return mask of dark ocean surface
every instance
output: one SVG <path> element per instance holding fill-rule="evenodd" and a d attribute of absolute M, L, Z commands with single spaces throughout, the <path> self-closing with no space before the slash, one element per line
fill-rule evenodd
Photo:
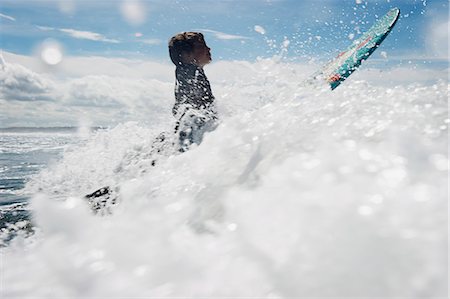
<path fill-rule="evenodd" d="M 45 168 L 51 163 L 57 162 L 62 156 L 66 148 L 72 145 L 79 143 L 80 139 L 76 128 L 69 127 L 59 128 L 21 128 L 17 127 L 0 129 L 0 230 L 19 221 L 30 219 L 30 214 L 27 207 L 29 199 L 32 195 L 22 191 L 26 183 L 31 177 Z"/>

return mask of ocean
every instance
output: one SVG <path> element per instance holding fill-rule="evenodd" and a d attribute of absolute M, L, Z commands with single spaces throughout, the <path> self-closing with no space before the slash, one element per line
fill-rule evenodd
<path fill-rule="evenodd" d="M 215 131 L 207 133 L 202 144 L 184 153 L 163 158 L 153 167 L 150 152 L 152 141 L 162 130 L 169 131 L 173 124 L 167 102 L 153 103 L 160 108 L 146 111 L 148 119 L 168 119 L 157 126 L 134 122 L 124 122 L 110 128 L 80 135 L 77 131 L 50 132 L 1 132 L 1 211 L 20 206 L 14 222 L 24 215 L 32 215 L 31 229 L 22 219 L 6 232 L 13 235 L 1 249 L 2 297 L 83 298 L 229 297 L 312 298 L 325 297 L 394 298 L 424 298 L 443 297 L 447 295 L 448 229 L 448 81 L 440 80 L 430 84 L 408 84 L 374 85 L 356 77 L 334 90 L 309 90 L 299 86 L 294 65 L 262 60 L 257 62 L 220 64 L 215 71 L 228 75 L 228 80 L 213 81 L 221 122 Z M 120 200 L 109 215 L 95 215 L 82 196 L 104 186 L 120 186 Z"/>
<path fill-rule="evenodd" d="M 28 205 L 30 199 L 33 194 L 24 190 L 27 182 L 35 175 L 53 163 L 57 163 L 57 161 L 63 157 L 64 150 L 72 145 L 79 144 L 82 139 L 77 133 L 77 128 L 68 127 L 50 128 L 17 127 L 13 128 L 6 128 L 0 129 L 0 229 L 4 229 L 20 221 L 31 221 L 31 216 Z"/>

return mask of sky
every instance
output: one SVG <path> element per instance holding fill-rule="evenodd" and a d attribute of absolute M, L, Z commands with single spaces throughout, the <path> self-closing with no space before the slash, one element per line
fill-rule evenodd
<path fill-rule="evenodd" d="M 398 76 L 407 81 L 400 83 L 430 82 L 436 79 L 448 80 L 448 19 L 449 0 L 287 0 L 203 0 L 191 1 L 155 0 L 151 1 L 129 0 L 90 1 L 83 0 L 0 0 L 0 127 L 17 126 L 53 126 L 76 125 L 82 118 L 96 125 L 106 125 L 145 118 L 144 110 L 153 107 L 168 106 L 168 112 L 173 101 L 173 69 L 167 52 L 167 42 L 172 35 L 184 31 L 202 31 L 212 51 L 213 62 L 207 71 L 213 88 L 235 78 L 237 71 L 248 72 L 242 69 L 243 63 L 257 64 L 261 60 L 282 57 L 283 62 L 294 64 L 305 72 L 301 65 L 322 64 L 346 48 L 392 7 L 400 8 L 401 16 L 394 29 L 363 69 L 392 70 L 391 82 L 399 82 Z M 373 73 L 365 73 L 365 79 L 375 79 L 369 83 L 387 79 Z"/>
<path fill-rule="evenodd" d="M 277 51 L 272 44 L 280 44 L 285 38 L 290 41 L 289 58 L 298 58 L 314 56 L 327 58 L 350 44 L 351 38 L 368 29 L 377 18 L 393 7 L 399 7 L 402 15 L 392 37 L 386 41 L 384 48 L 394 56 L 417 56 L 429 59 L 440 59 L 446 56 L 445 45 L 430 45 L 426 39 L 431 27 L 448 23 L 448 0 L 272 0 L 244 0 L 238 1 L 220 0 L 173 1 L 169 0 L 137 1 L 102 0 L 98 1 L 76 0 L 46 1 L 2 0 L 0 5 L 1 37 L 1 48 L 6 51 L 29 56 L 44 39 L 52 38 L 63 44 L 66 55 L 93 55 L 113 57 L 145 57 L 160 60 L 167 60 L 167 40 L 177 32 L 196 30 L 204 33 L 216 59 L 227 60 L 253 60 L 270 55 Z M 264 28 L 264 37 L 259 30 L 255 30 L 255 25 Z"/>

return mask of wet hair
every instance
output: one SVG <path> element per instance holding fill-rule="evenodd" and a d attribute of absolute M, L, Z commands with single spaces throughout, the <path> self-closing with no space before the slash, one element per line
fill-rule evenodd
<path fill-rule="evenodd" d="M 179 65 L 183 63 L 182 60 L 182 53 L 191 53 L 194 49 L 194 44 L 199 42 L 204 44 L 204 37 L 202 33 L 196 32 L 184 32 L 175 35 L 170 39 L 168 44 L 170 57 L 172 61 L 175 65 Z"/>

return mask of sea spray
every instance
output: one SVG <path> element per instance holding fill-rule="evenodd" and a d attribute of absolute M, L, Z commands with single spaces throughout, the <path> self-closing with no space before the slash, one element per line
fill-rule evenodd
<path fill-rule="evenodd" d="M 447 107 L 448 82 L 438 82 L 433 85 L 372 86 L 363 81 L 350 80 L 334 92 L 324 90 L 315 92 L 299 87 L 294 65 L 260 61 L 254 64 L 235 64 L 245 72 L 246 80 L 232 79 L 214 84 L 222 121 L 216 131 L 207 134 L 202 144 L 183 154 L 170 156 L 156 167 L 149 167 L 146 172 L 134 171 L 132 162 L 128 172 L 115 172 L 116 167 L 126 159 L 139 159 L 139 155 L 126 154 L 131 151 L 145 155 L 153 138 L 162 130 L 129 122 L 93 136 L 87 144 L 67 152 L 62 160 L 37 176 L 28 186 L 31 190 L 44 190 L 32 200 L 39 231 L 28 246 L 19 238 L 2 251 L 3 294 L 7 297 L 41 296 L 50 297 L 92 297 L 96 296 L 149 297 L 191 296 L 196 297 L 308 297 L 331 296 L 386 297 L 421 297 L 444 296 L 447 286 L 447 157 L 448 112 Z M 121 202 L 109 217 L 96 217 L 84 206 L 80 196 L 84 192 L 110 183 L 121 184 Z M 58 201 L 45 194 L 47 190 L 61 190 Z"/>

